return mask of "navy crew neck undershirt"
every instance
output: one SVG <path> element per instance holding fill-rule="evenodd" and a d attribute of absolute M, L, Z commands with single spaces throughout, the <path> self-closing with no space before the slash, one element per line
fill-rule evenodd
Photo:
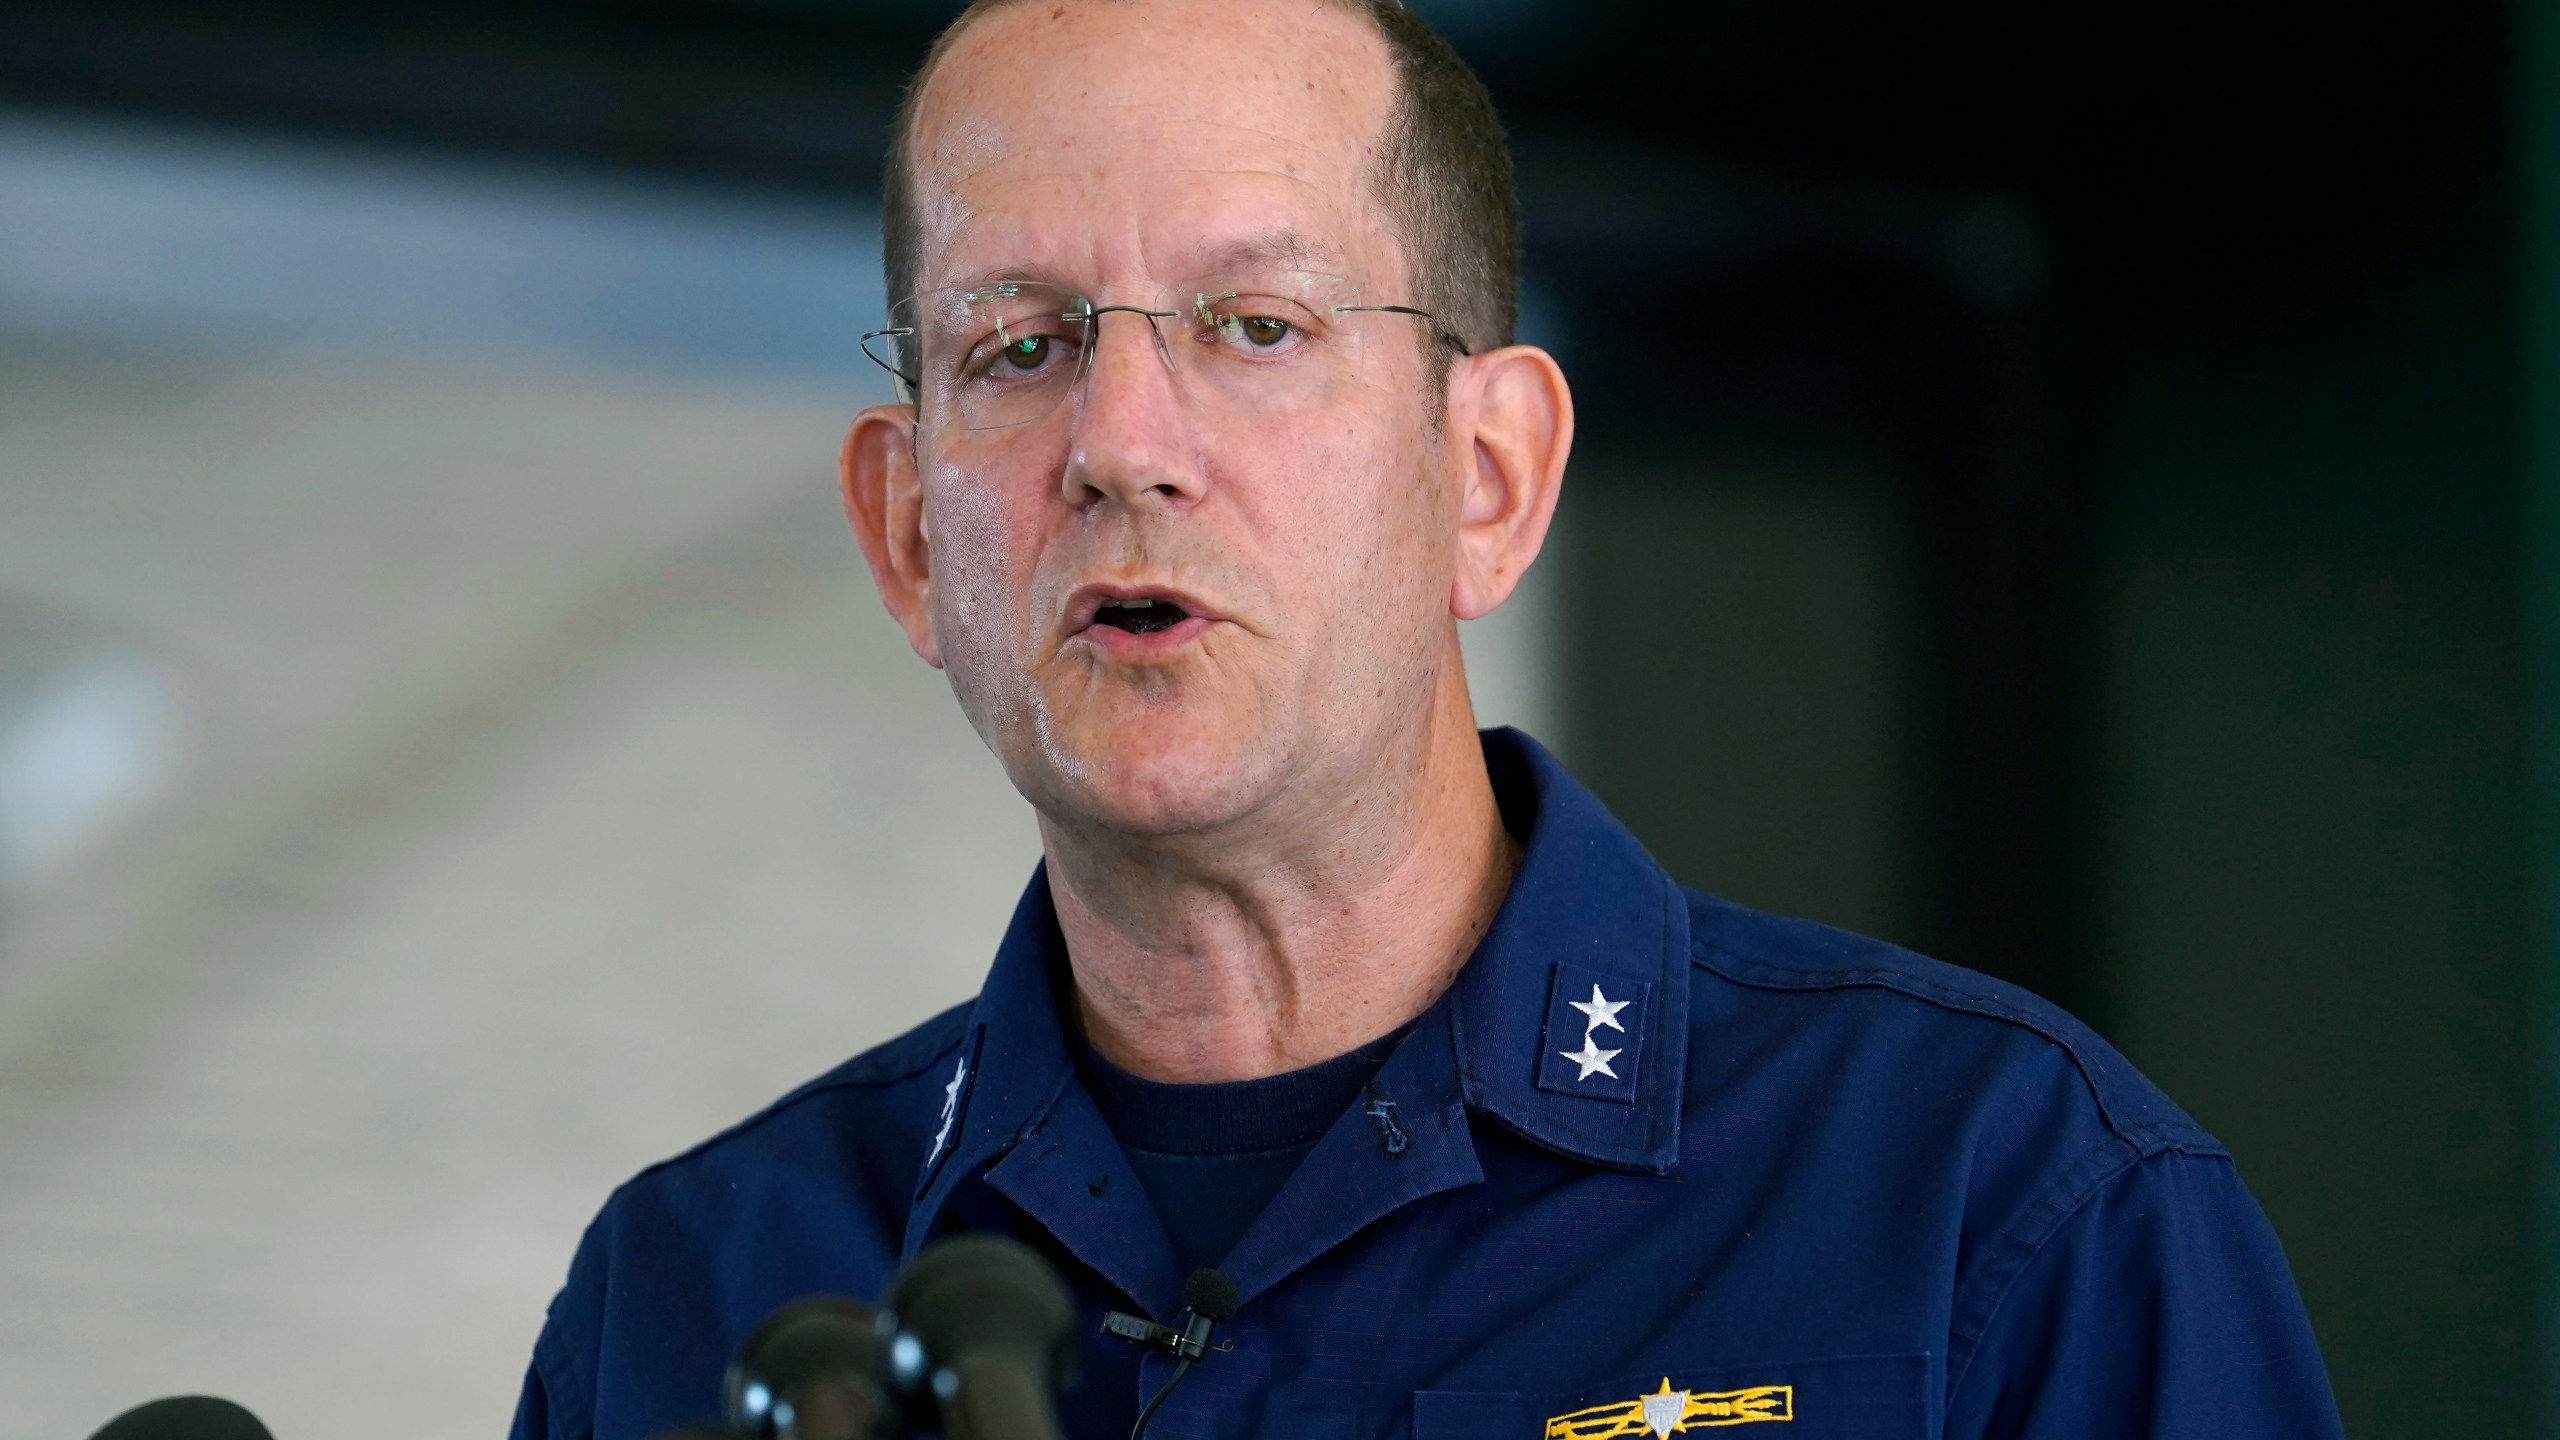
<path fill-rule="evenodd" d="M 1071 1038 L 1079 1076 L 1121 1145 L 1164 1226 L 1182 1273 L 1220 1264 L 1320 1138 L 1356 1101 L 1405 1033 L 1409 1025 L 1332 1060 L 1277 1076 L 1227 1083 L 1169 1084 L 1144 1079 L 1112 1065 L 1079 1034 Z"/>

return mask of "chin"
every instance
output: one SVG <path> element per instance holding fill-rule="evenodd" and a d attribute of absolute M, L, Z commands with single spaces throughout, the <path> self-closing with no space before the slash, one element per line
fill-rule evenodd
<path fill-rule="evenodd" d="M 1057 822 L 1106 829 L 1134 836 L 1171 836 L 1219 829 L 1249 816 L 1265 802 L 1279 778 L 1284 748 L 1259 720 L 1235 716 L 1157 715 L 1087 725 L 1069 724 L 1047 728 L 1034 765 L 1041 773 L 1035 778 L 1016 773 L 1017 785 Z"/>

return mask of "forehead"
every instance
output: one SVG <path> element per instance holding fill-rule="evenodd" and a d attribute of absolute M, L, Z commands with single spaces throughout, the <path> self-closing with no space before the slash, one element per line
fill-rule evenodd
<path fill-rule="evenodd" d="M 983 15 L 958 37 L 933 73 L 919 109 L 911 153 L 924 283 L 929 286 L 1020 267 L 1085 281 L 1148 273 L 1159 278 L 1280 243 L 1298 249 L 1296 268 L 1375 268 L 1388 235 L 1369 178 L 1391 104 L 1393 75 L 1383 41 L 1364 17 L 1320 0 L 1026 0 Z"/>

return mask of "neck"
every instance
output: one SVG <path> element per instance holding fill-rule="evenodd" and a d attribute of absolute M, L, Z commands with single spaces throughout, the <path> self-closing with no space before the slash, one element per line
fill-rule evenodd
<path fill-rule="evenodd" d="M 1042 823 L 1050 887 L 1070 958 L 1081 1019 L 1091 1044 L 1116 1066 L 1148 1079 L 1187 1084 L 1262 1078 L 1338 1057 L 1420 1015 L 1448 987 L 1491 922 L 1517 865 L 1518 847 L 1503 830 L 1461 680 L 1433 703 L 1423 733 L 1396 744 L 1339 799 L 1274 835 L 1138 845 Z"/>

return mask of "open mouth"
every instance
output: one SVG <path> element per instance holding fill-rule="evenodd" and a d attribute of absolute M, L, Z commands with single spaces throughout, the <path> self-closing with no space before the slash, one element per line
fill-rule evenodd
<path fill-rule="evenodd" d="M 1141 635 L 1152 634 L 1171 628 L 1189 617 L 1189 613 L 1171 601 L 1148 598 L 1104 600 L 1095 614 L 1093 623 Z"/>

